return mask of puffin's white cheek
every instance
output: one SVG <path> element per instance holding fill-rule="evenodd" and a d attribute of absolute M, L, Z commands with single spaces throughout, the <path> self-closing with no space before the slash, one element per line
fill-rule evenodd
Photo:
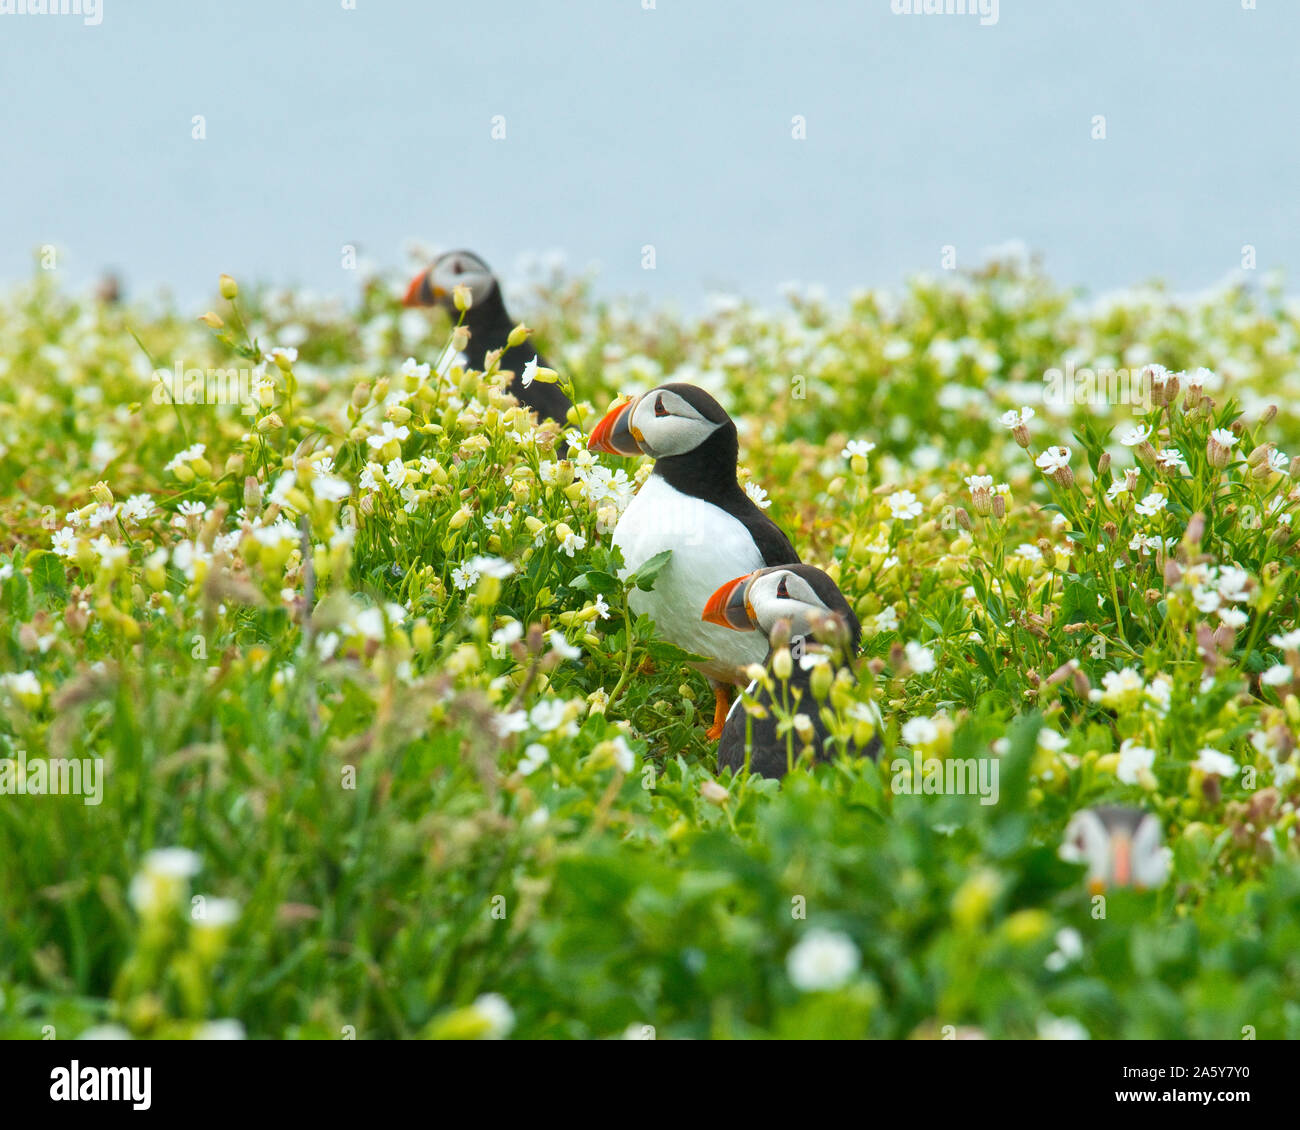
<path fill-rule="evenodd" d="M 652 417 L 652 422 L 642 429 L 647 444 L 651 449 L 650 454 L 660 457 L 684 454 L 694 449 L 706 440 L 713 430 L 713 426 L 703 421 L 691 420 L 675 416 Z"/>

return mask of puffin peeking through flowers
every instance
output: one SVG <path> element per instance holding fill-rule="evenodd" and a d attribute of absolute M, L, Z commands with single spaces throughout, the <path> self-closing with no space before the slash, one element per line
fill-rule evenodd
<path fill-rule="evenodd" d="M 765 568 L 725 583 L 713 594 L 703 612 L 702 619 L 738 632 L 751 632 L 763 639 L 768 648 L 766 680 L 753 682 L 746 693 L 754 696 L 758 709 L 753 717 L 737 701 L 726 719 L 718 749 L 719 772 L 726 767 L 737 773 L 747 764 L 751 773 L 780 778 L 801 757 L 810 752 L 814 760 L 830 760 L 835 751 L 815 686 L 815 670 L 823 665 L 832 673 L 850 669 L 860 643 L 861 629 L 857 618 L 832 578 L 816 567 L 798 564 Z M 876 758 L 882 742 L 875 733 L 861 749 L 850 739 L 841 743 L 845 753 Z M 774 653 L 788 647 L 786 670 L 775 671 Z M 789 725 L 800 714 L 807 723 Z"/>
<path fill-rule="evenodd" d="M 465 312 L 464 324 L 471 334 L 464 353 L 469 367 L 482 371 L 487 367 L 486 355 L 501 348 L 500 369 L 515 374 L 507 389 L 518 401 L 537 413 L 540 418 L 565 423 L 571 402 L 557 384 L 529 379 L 540 368 L 549 368 L 530 342 L 509 346 L 509 337 L 516 324 L 506 310 L 498 281 L 484 262 L 470 251 L 449 251 L 437 257 L 430 266 L 411 281 L 403 301 L 406 307 L 441 307 L 455 320 L 458 316 L 452 295 L 458 285 L 467 287 L 472 302 Z"/>
<path fill-rule="evenodd" d="M 593 451 L 632 457 L 645 454 L 655 460 L 654 470 L 621 516 L 612 536 L 629 573 L 667 549 L 673 554 L 648 593 L 636 588 L 628 598 L 633 612 L 650 616 L 664 640 L 705 659 L 698 666 L 709 680 L 715 695 L 715 714 L 708 738 L 720 738 L 731 699 L 730 686 L 745 682 L 744 668 L 765 658 L 768 643 L 759 635 L 732 631 L 701 619 L 701 612 L 716 589 L 732 578 L 768 566 L 800 561 L 789 539 L 743 490 L 737 479 L 738 439 L 736 425 L 714 398 L 698 386 L 671 382 L 613 406 L 591 432 L 588 447 Z"/>

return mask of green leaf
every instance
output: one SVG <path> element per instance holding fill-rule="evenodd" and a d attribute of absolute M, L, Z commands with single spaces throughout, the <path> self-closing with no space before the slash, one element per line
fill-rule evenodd
<path fill-rule="evenodd" d="M 655 555 L 642 564 L 632 576 L 627 580 L 643 591 L 651 591 L 655 579 L 669 561 L 672 555 L 672 550 L 667 550 Z"/>
<path fill-rule="evenodd" d="M 40 602 L 49 608 L 66 602 L 68 592 L 66 574 L 63 564 L 55 554 L 45 551 L 40 551 L 31 555 L 28 559 L 32 566 L 31 573 L 31 585 Z"/>
<path fill-rule="evenodd" d="M 611 574 L 601 570 L 591 570 L 575 578 L 568 583 L 568 587 L 574 591 L 585 592 L 590 591 L 605 595 L 616 593 L 620 590 L 620 582 Z"/>

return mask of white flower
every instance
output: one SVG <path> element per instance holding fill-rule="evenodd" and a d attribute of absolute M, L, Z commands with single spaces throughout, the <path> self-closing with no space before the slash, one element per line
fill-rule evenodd
<path fill-rule="evenodd" d="M 1218 612 L 1218 617 L 1223 624 L 1235 630 L 1245 626 L 1249 621 L 1249 615 L 1237 608 L 1220 608 Z"/>
<path fill-rule="evenodd" d="M 339 501 L 348 496 L 351 489 L 349 484 L 339 477 L 328 475 L 317 475 L 312 480 L 313 493 L 318 497 L 327 501 Z"/>
<path fill-rule="evenodd" d="M 165 471 L 173 471 L 185 464 L 202 457 L 206 449 L 205 444 L 197 443 L 176 454 L 165 466 Z"/>
<path fill-rule="evenodd" d="M 770 507 L 771 502 L 768 498 L 766 491 L 760 486 L 752 481 L 747 481 L 744 486 L 745 492 L 750 499 L 761 509 L 766 509 Z"/>
<path fill-rule="evenodd" d="M 522 638 L 524 633 L 523 625 L 519 622 L 511 620 L 493 632 L 491 639 L 493 654 L 499 658 L 505 655 L 505 649 Z"/>
<path fill-rule="evenodd" d="M 922 716 L 911 719 L 902 726 L 900 734 L 902 740 L 906 745 L 914 747 L 932 745 L 938 740 L 939 730 L 933 719 Z"/>
<path fill-rule="evenodd" d="M 178 514 L 185 518 L 198 517 L 204 514 L 207 509 L 206 504 L 201 501 L 182 501 L 178 507 Z"/>
<path fill-rule="evenodd" d="M 1233 777 L 1238 773 L 1239 767 L 1231 757 L 1212 748 L 1205 747 L 1198 750 L 1197 760 L 1192 763 L 1192 768 L 1198 769 L 1208 774 L 1213 774 L 1223 777 Z"/>
<path fill-rule="evenodd" d="M 384 477 L 391 487 L 396 490 L 405 484 L 406 468 L 399 455 L 389 462 L 384 470 Z"/>
<path fill-rule="evenodd" d="M 514 1013 L 504 997 L 496 993 L 489 993 L 478 996 L 472 1007 L 479 1017 L 487 1024 L 488 1028 L 485 1038 L 492 1039 L 502 1039 L 510 1033 L 515 1023 Z"/>
<path fill-rule="evenodd" d="M 1152 427 L 1144 425 L 1132 427 L 1118 437 L 1121 444 L 1130 447 L 1138 446 L 1148 442 L 1152 434 Z"/>
<path fill-rule="evenodd" d="M 52 549 L 57 556 L 70 558 L 76 554 L 76 532 L 72 527 L 66 526 L 56 531 L 52 538 Z"/>
<path fill-rule="evenodd" d="M 501 558 L 492 556 L 473 556 L 466 564 L 466 568 L 480 574 L 499 579 L 505 579 L 511 576 L 515 571 L 515 566 Z"/>
<path fill-rule="evenodd" d="M 410 434 L 409 430 L 405 425 L 395 426 L 392 421 L 385 420 L 379 433 L 369 436 L 367 442 L 372 448 L 379 449 L 384 447 L 391 441 L 396 440 L 400 442 L 406 439 Z"/>
<path fill-rule="evenodd" d="M 853 440 L 848 442 L 841 452 L 841 456 L 845 458 L 851 458 L 854 456 L 866 456 L 877 447 L 874 442 L 863 440 Z"/>
<path fill-rule="evenodd" d="M 905 653 L 908 664 L 917 674 L 924 674 L 934 671 L 936 664 L 933 651 L 916 641 L 909 641 L 905 646 Z"/>
<path fill-rule="evenodd" d="M 282 359 L 290 364 L 296 362 L 298 358 L 298 352 L 296 348 L 288 347 L 290 348 L 274 347 L 268 351 L 267 355 L 270 360 L 277 363 Z"/>
<path fill-rule="evenodd" d="M 1220 428 L 1212 431 L 1210 435 L 1210 440 L 1225 448 L 1230 449 L 1234 447 L 1238 442 L 1238 438 L 1231 430 Z"/>
<path fill-rule="evenodd" d="M 1289 684 L 1295 677 L 1293 672 L 1289 665 L 1282 663 L 1271 666 L 1260 675 L 1260 682 L 1268 686 L 1283 686 Z"/>
<path fill-rule="evenodd" d="M 565 553 L 571 558 L 575 556 L 575 551 L 579 551 L 585 548 L 586 544 L 586 538 L 571 530 L 567 534 L 563 536 L 560 546 L 560 550 Z"/>
<path fill-rule="evenodd" d="M 1300 628 L 1284 634 L 1276 634 L 1270 637 L 1269 642 L 1274 646 L 1284 650 L 1300 650 Z"/>
<path fill-rule="evenodd" d="M 478 582 L 480 575 L 478 571 L 468 564 L 464 567 L 459 566 L 454 567 L 452 573 L 452 582 L 455 589 L 462 591 L 470 589 Z"/>
<path fill-rule="evenodd" d="M 550 646 L 550 650 L 555 654 L 566 660 L 574 660 L 581 657 L 581 650 L 577 647 L 570 644 L 562 633 L 552 629 L 547 634 L 546 638 Z"/>
<path fill-rule="evenodd" d="M 200 1025 L 195 1032 L 195 1039 L 202 1040 L 245 1040 L 245 1030 L 242 1022 L 236 1019 L 220 1019 L 206 1022 Z"/>
<path fill-rule="evenodd" d="M 813 928 L 788 953 L 786 963 L 788 976 L 796 988 L 803 992 L 832 991 L 840 988 L 850 980 L 858 969 L 860 958 L 859 952 L 852 939 L 842 932 Z"/>
<path fill-rule="evenodd" d="M 239 916 L 239 904 L 232 899 L 206 895 L 201 897 L 203 901 L 192 906 L 191 916 L 195 926 L 215 929 L 231 925 L 237 921 Z M 203 910 L 199 912 L 200 905 Z"/>
<path fill-rule="evenodd" d="M 887 497 L 886 502 L 894 519 L 907 520 L 917 517 L 923 512 L 923 507 L 912 491 L 902 490 L 893 493 Z"/>
<path fill-rule="evenodd" d="M 28 671 L 0 675 L 0 686 L 20 696 L 27 697 L 40 697 L 42 693 L 41 685 L 34 672 Z"/>
<path fill-rule="evenodd" d="M 1140 771 L 1152 769 L 1156 755 L 1154 750 L 1143 746 L 1131 739 L 1126 739 L 1122 744 L 1116 774 L 1118 779 L 1124 784 L 1137 784 Z"/>
<path fill-rule="evenodd" d="M 1026 424 L 1036 416 L 1033 408 L 1026 406 L 1020 408 L 1019 411 L 1013 410 L 1004 413 L 999 420 L 1001 426 L 1009 430 L 1013 430 Z"/>
<path fill-rule="evenodd" d="M 540 743 L 531 743 L 526 748 L 523 756 L 517 764 L 517 771 L 524 776 L 528 776 L 540 768 L 549 760 L 549 753 L 546 746 Z"/>
<path fill-rule="evenodd" d="M 431 370 L 429 364 L 417 364 L 414 358 L 408 357 L 400 368 L 399 374 L 404 377 L 414 377 L 421 382 L 428 378 Z"/>
<path fill-rule="evenodd" d="M 123 504 L 121 510 L 121 515 L 126 521 L 139 522 L 149 517 L 155 508 L 155 504 L 151 496 L 146 493 L 131 495 Z"/>
<path fill-rule="evenodd" d="M 631 773 L 635 766 L 635 754 L 622 734 L 617 734 L 611 741 L 616 767 L 623 773 Z"/>
<path fill-rule="evenodd" d="M 529 721 L 534 728 L 544 733 L 549 733 L 565 726 L 569 706 L 565 702 L 553 699 L 544 699 L 535 704 L 529 714 Z"/>
<path fill-rule="evenodd" d="M 1068 468 L 1072 453 L 1071 448 L 1064 446 L 1054 446 L 1047 449 L 1036 458 L 1035 464 L 1046 473 L 1051 473 L 1059 469 Z"/>
<path fill-rule="evenodd" d="M 521 383 L 524 388 L 530 387 L 536 377 L 539 367 L 539 362 L 536 356 L 531 360 L 526 362 L 521 374 Z"/>
<path fill-rule="evenodd" d="M 1178 448 L 1165 448 L 1157 453 L 1156 461 L 1159 468 L 1168 471 L 1178 471 L 1184 473 L 1189 472 L 1189 466 Z"/>
<path fill-rule="evenodd" d="M 1154 516 L 1164 510 L 1167 500 L 1163 494 L 1157 493 L 1151 493 L 1135 506 L 1136 514 L 1149 517 Z"/>
<path fill-rule="evenodd" d="M 888 606 L 874 617 L 874 627 L 876 632 L 884 632 L 897 630 L 900 625 L 900 621 L 897 612 L 893 606 Z"/>
<path fill-rule="evenodd" d="M 1090 1038 L 1089 1034 L 1080 1022 L 1072 1018 L 1060 1018 L 1052 1016 L 1048 1016 L 1039 1020 L 1037 1027 L 1038 1036 L 1039 1040 L 1086 1040 Z"/>
<path fill-rule="evenodd" d="M 610 618 L 610 607 L 603 595 L 598 593 L 595 598 L 593 605 L 600 619 L 606 620 Z"/>
<path fill-rule="evenodd" d="M 1051 971 L 1060 971 L 1081 957 L 1084 951 L 1082 938 L 1078 931 L 1072 928 L 1067 927 L 1058 931 L 1055 937 L 1057 949 L 1045 959 L 1045 967 Z"/>
<path fill-rule="evenodd" d="M 492 723 L 498 737 L 505 738 L 512 734 L 522 732 L 528 726 L 528 715 L 526 711 L 519 710 L 496 715 Z"/>

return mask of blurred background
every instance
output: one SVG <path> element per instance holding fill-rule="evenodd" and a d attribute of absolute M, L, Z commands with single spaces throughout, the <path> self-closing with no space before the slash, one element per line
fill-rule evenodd
<path fill-rule="evenodd" d="M 0 286 L 31 275 L 39 247 L 53 244 L 63 285 L 82 290 L 113 269 L 130 295 L 167 291 L 184 303 L 203 301 L 219 272 L 353 298 L 365 270 L 405 268 L 410 242 L 475 248 L 508 279 L 538 264 L 597 271 L 597 293 L 643 295 L 689 307 L 715 288 L 770 301 L 785 282 L 822 285 L 830 296 L 940 268 L 948 245 L 959 268 L 977 264 L 988 246 L 1021 239 L 1057 281 L 1097 291 L 1162 277 L 1177 289 L 1200 290 L 1242 267 L 1242 246 L 1253 246 L 1259 273 L 1300 261 L 1298 152 L 1300 4 L 1244 0 L 1000 0 L 995 24 L 974 15 L 895 14 L 905 0 L 785 3 L 775 0 L 601 0 L 399 3 L 395 0 L 102 0 L 102 21 L 90 27 L 78 15 L 0 15 L 0 148 L 9 171 L 0 181 Z M 360 270 L 345 267 L 345 246 L 356 247 Z"/>

